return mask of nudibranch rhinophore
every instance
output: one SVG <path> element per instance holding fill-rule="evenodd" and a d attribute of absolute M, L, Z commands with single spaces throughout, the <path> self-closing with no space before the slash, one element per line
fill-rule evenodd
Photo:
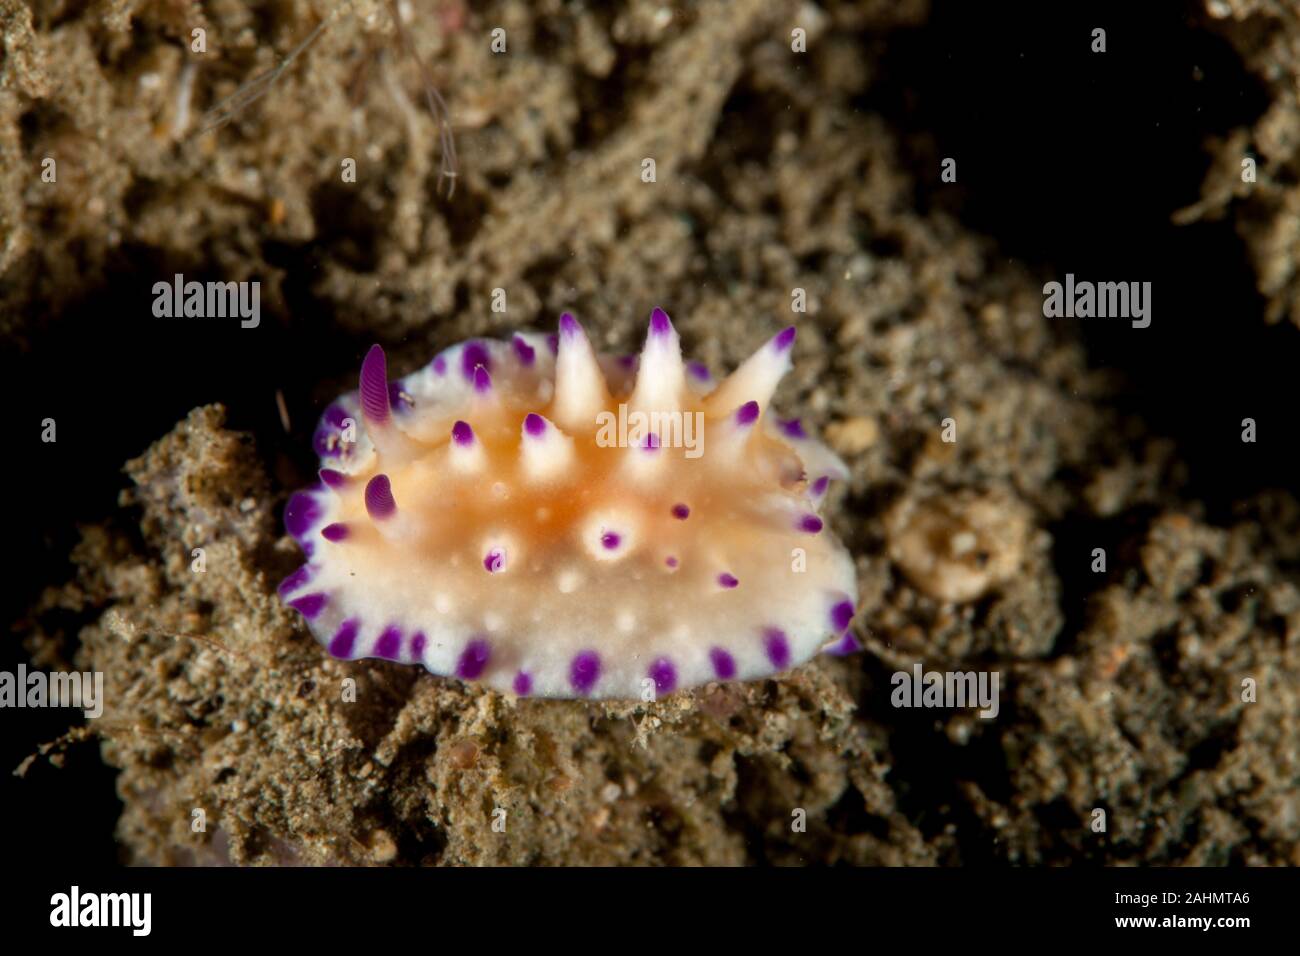
<path fill-rule="evenodd" d="M 389 382 L 384 352 L 374 345 L 363 361 L 358 389 L 327 408 L 313 438 L 322 463 L 319 486 L 293 494 L 286 509 L 286 527 L 309 559 L 279 590 L 334 657 L 394 659 L 519 695 L 639 699 L 713 681 L 756 679 L 799 665 L 821 650 L 843 653 L 857 648 L 849 629 L 856 595 L 855 563 L 817 514 L 831 480 L 847 478 L 846 466 L 795 419 L 777 420 L 768 403 L 790 364 L 795 328 L 780 332 L 719 384 L 702 365 L 684 363 L 678 334 L 664 311 L 655 309 L 640 357 L 599 356 L 572 315 L 561 316 L 558 335 L 517 333 L 508 341 L 476 339 L 453 346 L 407 377 Z"/>

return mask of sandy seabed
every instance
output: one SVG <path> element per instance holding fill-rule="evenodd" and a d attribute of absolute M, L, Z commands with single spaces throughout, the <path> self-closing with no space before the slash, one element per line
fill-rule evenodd
<path fill-rule="evenodd" d="M 103 671 L 109 695 L 93 733 L 125 804 L 115 833 L 130 863 L 616 864 L 1300 863 L 1300 504 L 1285 490 L 1210 502 L 1190 491 L 1180 445 L 1116 405 L 1114 377 L 1094 366 L 1073 327 L 1043 318 L 1041 278 L 939 204 L 918 201 L 916 136 L 861 105 L 888 76 L 877 71 L 892 36 L 926 29 L 928 3 L 706 2 L 676 10 L 638 0 L 593 9 L 555 2 L 422 5 L 407 30 L 449 108 L 458 156 L 451 196 L 418 65 L 401 50 L 384 2 L 146 3 L 0 0 L 0 325 L 16 358 L 36 353 L 46 319 L 82 309 L 98 289 L 125 290 L 143 311 L 155 277 L 261 281 L 262 323 L 287 371 L 273 382 L 234 368 L 213 399 L 130 449 L 120 504 L 81 524 L 70 571 L 27 594 L 17 634 L 37 665 Z M 378 339 L 402 372 L 462 338 L 551 325 L 562 309 L 579 313 L 602 348 L 633 352 L 652 306 L 667 308 L 694 358 L 730 369 L 788 319 L 793 288 L 806 291 L 793 371 L 778 401 L 826 437 L 852 467 L 826 515 L 858 560 L 860 656 L 817 660 L 779 679 L 681 692 L 651 704 L 520 700 L 390 663 L 330 660 L 274 588 L 301 560 L 280 519 L 288 493 L 310 481 L 313 416 L 353 382 L 359 354 Z M 1181 220 L 1230 219 L 1265 304 L 1256 322 L 1296 317 L 1298 60 L 1291 50 L 1300 27 L 1271 4 L 1210 0 L 1189 29 L 1215 32 L 1272 97 L 1259 121 L 1208 142 L 1203 196 Z M 998 669 L 1003 682 L 999 717 L 893 708 L 890 676 L 920 663 L 932 670 Z M 197 135 L 207 109 L 282 58 L 324 20 L 328 27 L 268 92 L 218 130 Z M 1240 183 L 1238 157 L 1252 143 L 1263 171 L 1257 189 Z M 978 566 L 943 551 L 955 535 L 975 535 Z M 268 417 L 233 423 L 229 409 L 256 395 Z M 204 364 L 190 327 L 170 364 Z M 817 55 L 791 57 L 790 29 L 803 27 Z M 59 158 L 57 190 L 34 174 L 45 156 Z M 206 29 L 207 54 L 185 52 L 194 27 Z M 493 56 L 486 36 L 504 28 L 510 52 Z M 495 288 L 509 290 L 507 314 L 489 308 Z M 356 160 L 357 182 L 340 182 L 341 159 Z M 1108 553 L 1105 573 L 1089 570 L 1093 546 Z M 959 441 L 940 440 L 943 419 L 956 420 Z M 1254 703 L 1240 699 L 1243 677 L 1261 688 Z M 656 159 L 656 183 L 642 182 L 643 158 Z M 356 681 L 357 702 L 342 702 L 343 679 Z"/>

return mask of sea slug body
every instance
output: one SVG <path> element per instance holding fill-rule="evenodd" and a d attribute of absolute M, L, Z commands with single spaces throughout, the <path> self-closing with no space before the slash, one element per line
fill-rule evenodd
<path fill-rule="evenodd" d="M 574 317 L 562 315 L 557 336 L 519 332 L 506 341 L 475 339 L 452 347 L 404 379 L 388 380 L 385 353 L 375 345 L 363 360 L 359 388 L 328 406 L 313 437 L 322 465 L 319 484 L 290 497 L 285 524 L 309 560 L 280 585 L 281 597 L 304 616 L 313 635 L 337 658 L 388 658 L 523 696 L 642 699 L 717 680 L 753 680 L 799 665 L 821 650 L 842 654 L 857 647 L 849 631 L 856 594 L 854 561 L 818 515 L 829 481 L 847 478 L 845 465 L 795 420 L 779 420 L 768 404 L 790 364 L 795 328 L 778 333 L 728 377 L 716 383 L 706 368 L 683 362 L 678 334 L 664 311 L 655 309 L 642 353 L 631 360 L 597 354 Z"/>

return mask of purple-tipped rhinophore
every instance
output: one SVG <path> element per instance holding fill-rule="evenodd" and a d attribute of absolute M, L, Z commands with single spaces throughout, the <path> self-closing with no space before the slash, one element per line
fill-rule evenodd
<path fill-rule="evenodd" d="M 360 399 L 363 415 L 367 421 L 377 425 L 387 424 L 391 416 L 390 400 L 386 372 L 386 358 L 382 348 L 377 344 L 372 346 L 363 361 L 360 378 Z"/>
<path fill-rule="evenodd" d="M 386 475 L 380 474 L 372 478 L 367 484 L 364 498 L 367 511 L 371 518 L 377 520 L 383 520 L 389 518 L 396 513 L 397 507 L 391 488 L 390 480 Z"/>

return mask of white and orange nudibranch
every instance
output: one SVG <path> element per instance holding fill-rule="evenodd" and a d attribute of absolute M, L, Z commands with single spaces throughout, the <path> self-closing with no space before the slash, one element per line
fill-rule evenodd
<path fill-rule="evenodd" d="M 849 629 L 856 593 L 855 564 L 818 515 L 829 481 L 848 477 L 844 464 L 795 420 L 778 421 L 768 404 L 791 362 L 795 328 L 780 332 L 716 387 L 704 367 L 683 362 L 678 334 L 664 311 L 655 309 L 640 357 L 599 356 L 572 315 L 561 316 L 558 335 L 517 334 L 509 341 L 476 339 L 454 346 L 406 378 L 389 382 L 383 350 L 374 345 L 363 362 L 358 389 L 328 407 L 314 436 L 322 462 L 319 486 L 293 494 L 286 511 L 287 530 L 301 543 L 309 561 L 281 585 L 280 592 L 334 657 L 399 660 L 515 694 L 551 697 L 642 698 L 716 680 L 753 680 L 798 665 L 822 650 L 843 652 L 857 648 Z"/>

